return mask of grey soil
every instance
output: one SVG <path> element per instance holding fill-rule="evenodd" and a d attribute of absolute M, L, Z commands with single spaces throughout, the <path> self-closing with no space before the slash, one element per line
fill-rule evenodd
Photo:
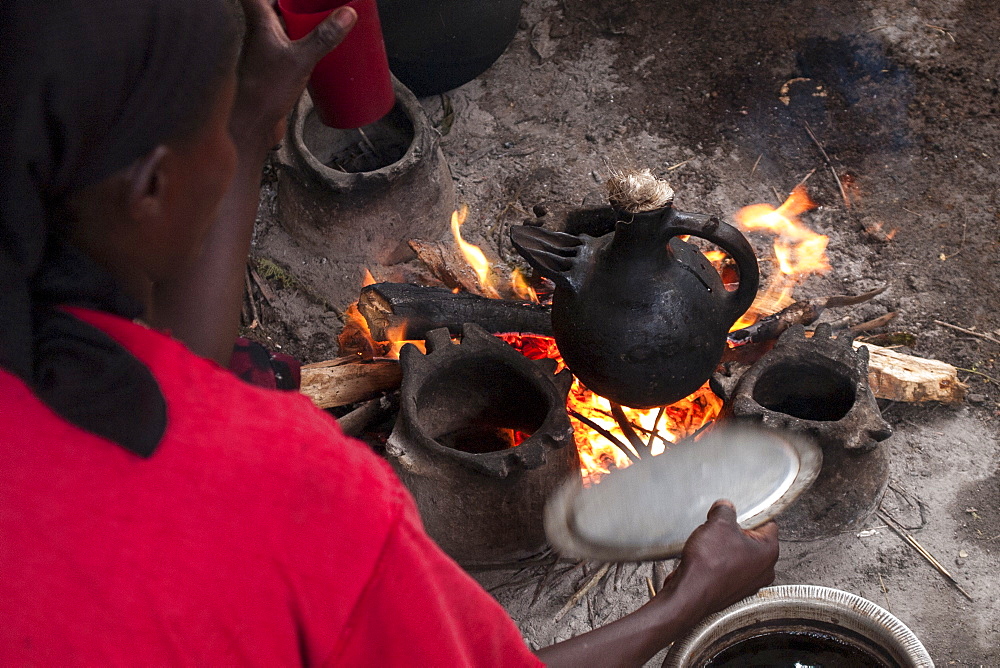
<path fill-rule="evenodd" d="M 506 235 L 541 202 L 579 205 L 603 183 L 610 167 L 647 167 L 672 181 L 679 209 L 719 214 L 728 219 L 745 204 L 777 201 L 814 169 L 806 186 L 820 207 L 804 217 L 812 228 L 830 237 L 831 272 L 808 279 L 796 292 L 797 297 L 863 292 L 887 280 L 890 289 L 872 303 L 827 316 L 861 322 L 895 309 L 901 315 L 888 329 L 917 335 L 908 352 L 956 364 L 970 387 L 969 403 L 958 407 L 894 404 L 883 408 L 896 433 L 889 441 L 893 487 L 884 503 L 975 597 L 971 604 L 948 585 L 917 553 L 874 519 L 863 538 L 855 531 L 811 543 L 783 543 L 776 584 L 816 584 L 846 589 L 888 608 L 919 635 L 939 666 L 1000 665 L 1000 585 L 996 576 L 1000 540 L 999 455 L 1000 345 L 941 327 L 936 319 L 1000 337 L 1000 209 L 998 203 L 1000 140 L 1000 5 L 989 0 L 902 0 L 734 2 L 527 0 L 519 32 L 506 54 L 482 77 L 445 96 L 422 101 L 439 130 L 460 198 L 472 208 L 465 235 L 499 262 L 517 262 Z M 617 587 L 610 576 L 556 623 L 552 619 L 584 579 L 589 566 L 549 579 L 535 605 L 529 605 L 543 569 L 481 574 L 536 647 L 573 635 L 626 613 L 646 600 L 647 565 L 625 567 Z M 249 333 L 311 361 L 336 356 L 337 313 L 290 282 L 276 280 L 273 306 L 262 305 L 262 326 Z M 262 189 L 264 204 L 255 255 L 283 262 L 289 242 L 274 231 L 271 180 Z M 820 141 L 853 199 L 850 209 L 806 126 Z M 766 240 L 755 239 L 759 253 L 766 254 Z"/>

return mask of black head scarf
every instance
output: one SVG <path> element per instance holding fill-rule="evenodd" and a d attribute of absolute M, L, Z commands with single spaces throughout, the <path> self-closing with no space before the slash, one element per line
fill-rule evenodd
<path fill-rule="evenodd" d="M 0 286 L 0 366 L 22 378 L 45 404 L 66 420 L 90 432 L 109 439 L 144 457 L 152 454 L 166 427 L 165 401 L 149 369 L 105 334 L 58 309 L 59 305 L 77 305 L 135 318 L 143 308 L 125 295 L 106 271 L 61 239 L 59 204 L 83 189 L 100 182 L 184 131 L 193 131 L 206 116 L 226 65 L 232 63 L 236 29 L 232 7 L 227 0 L 3 0 L 0 7 Z"/>

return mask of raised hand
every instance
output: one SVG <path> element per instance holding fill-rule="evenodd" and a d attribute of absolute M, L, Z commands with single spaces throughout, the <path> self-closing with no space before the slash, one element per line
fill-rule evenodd
<path fill-rule="evenodd" d="M 238 71 L 239 83 L 231 123 L 231 130 L 238 145 L 242 138 L 262 138 L 271 147 L 283 138 L 287 116 L 307 85 L 310 74 L 316 63 L 340 43 L 355 24 L 358 15 L 348 6 L 336 9 L 305 37 L 294 41 L 289 39 L 273 6 L 266 0 L 241 0 L 246 19 L 246 33 Z"/>

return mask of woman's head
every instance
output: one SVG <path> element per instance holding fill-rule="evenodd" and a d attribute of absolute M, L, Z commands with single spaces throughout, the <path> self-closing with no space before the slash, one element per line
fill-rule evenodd
<path fill-rule="evenodd" d="M 127 411 L 131 402 L 148 406 L 150 396 L 160 397 L 154 381 L 135 358 L 55 308 L 60 304 L 78 304 L 134 317 L 142 309 L 120 285 L 140 276 L 153 281 L 186 255 L 201 237 L 233 170 L 233 147 L 225 131 L 233 94 L 239 33 L 232 0 L 46 0 L 6 0 L 0 4 L 0 23 L 6 30 L 0 45 L 0 89 L 14 92 L 0 111 L 0 162 L 6 171 L 0 181 L 0 277 L 0 365 L 24 378 L 44 402 L 73 423 L 117 441 L 159 439 L 157 430 L 136 420 L 116 420 L 108 411 Z M 85 398 L 103 390 L 109 399 L 99 406 Z M 101 369 L 115 369 L 116 377 L 101 376 Z"/>

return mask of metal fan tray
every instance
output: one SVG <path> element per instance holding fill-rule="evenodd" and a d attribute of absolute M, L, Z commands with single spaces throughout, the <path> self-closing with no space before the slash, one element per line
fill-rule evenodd
<path fill-rule="evenodd" d="M 546 508 L 545 527 L 549 542 L 565 556 L 609 562 L 658 560 L 679 556 L 690 533 L 705 521 L 708 510 L 717 499 L 727 499 L 735 505 L 740 526 L 749 530 L 768 522 L 785 509 L 816 479 L 822 464 L 822 450 L 810 440 L 795 434 L 740 427 L 719 427 L 697 440 L 682 441 L 658 456 L 649 458 L 607 475 L 599 483 L 585 489 L 579 481 L 570 482 L 555 493 Z"/>

